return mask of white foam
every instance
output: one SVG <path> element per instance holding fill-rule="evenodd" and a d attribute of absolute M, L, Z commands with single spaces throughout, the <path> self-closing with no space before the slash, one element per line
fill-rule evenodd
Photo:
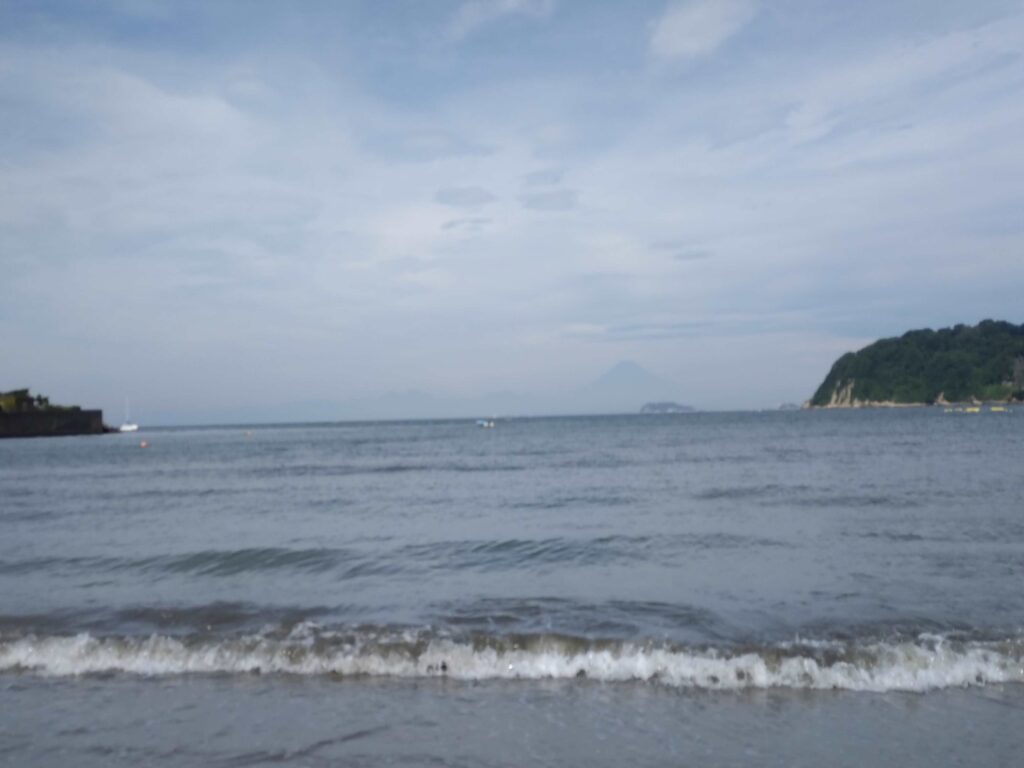
<path fill-rule="evenodd" d="M 1024 648 L 1018 640 L 999 643 L 956 643 L 933 639 L 857 646 L 829 661 L 815 654 L 812 646 L 771 648 L 735 654 L 623 643 L 592 645 L 540 638 L 521 648 L 512 643 L 474 644 L 436 638 L 420 642 L 324 641 L 324 637 L 308 634 L 275 639 L 261 634 L 228 640 L 188 641 L 157 635 L 146 638 L 99 638 L 88 635 L 20 638 L 0 642 L 0 672 L 20 671 L 49 676 L 73 676 L 105 672 L 150 676 L 255 672 L 312 675 L 419 677 L 445 676 L 461 680 L 586 678 L 606 682 L 641 681 L 682 688 L 715 689 L 787 688 L 868 691 L 919 691 L 960 686 L 1024 682 Z"/>

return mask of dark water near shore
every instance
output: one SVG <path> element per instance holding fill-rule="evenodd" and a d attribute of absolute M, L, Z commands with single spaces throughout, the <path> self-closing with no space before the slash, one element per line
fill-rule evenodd
<path fill-rule="evenodd" d="M 147 431 L 137 436 L 0 441 L 0 762 L 12 765 L 519 764 L 1015 764 L 1024 712 L 1024 412 L 967 414 L 914 410 L 506 420 L 486 431 L 464 421 Z"/>

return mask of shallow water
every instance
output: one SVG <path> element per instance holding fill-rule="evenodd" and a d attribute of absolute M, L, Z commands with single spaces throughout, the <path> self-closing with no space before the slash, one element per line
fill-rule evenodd
<path fill-rule="evenodd" d="M 461 421 L 143 431 L 142 435 L 0 441 L 0 762 L 66 765 L 68 753 L 102 764 L 298 764 L 438 762 L 445 764 L 745 763 L 842 764 L 828 742 L 852 751 L 848 764 L 978 764 L 998 764 L 1023 744 L 1015 729 L 994 726 L 1020 720 L 1024 670 L 1024 415 L 908 410 L 504 420 L 492 431 Z"/>
<path fill-rule="evenodd" d="M 1020 764 L 1024 699 L 1021 686 L 953 689 L 917 694 L 802 693 L 768 690 L 739 693 L 688 693 L 651 685 L 609 685 L 576 681 L 514 682 L 398 681 L 382 678 L 346 683 L 320 678 L 181 676 L 145 682 L 125 677 L 58 679 L 0 678 L 0 703 L 17 703 L 0 717 L 0 765 L 107 766 L 111 765 L 210 766 L 288 765 L 317 766 L 437 765 L 454 766 L 586 765 L 843 766 L 1015 766 Z"/>

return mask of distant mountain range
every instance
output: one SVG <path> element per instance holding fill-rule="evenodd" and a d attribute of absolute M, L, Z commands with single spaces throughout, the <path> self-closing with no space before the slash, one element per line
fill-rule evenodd
<path fill-rule="evenodd" d="M 154 415 L 156 423 L 266 423 L 435 418 L 465 418 L 507 416 L 637 413 L 645 403 L 678 399 L 683 387 L 654 374 L 633 361 L 621 361 L 589 384 L 565 395 L 541 396 L 504 391 L 472 397 L 438 396 L 415 390 L 384 393 L 380 395 L 339 401 L 299 401 L 261 407 L 243 407 L 204 413 Z"/>

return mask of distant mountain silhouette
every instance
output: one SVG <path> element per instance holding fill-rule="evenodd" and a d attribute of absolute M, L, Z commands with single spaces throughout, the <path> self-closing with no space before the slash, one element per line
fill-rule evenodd
<path fill-rule="evenodd" d="M 607 412 L 636 413 L 644 403 L 655 401 L 665 401 L 677 399 L 680 394 L 679 386 L 652 373 L 633 361 L 621 361 L 593 382 L 577 391 L 576 396 L 576 407 L 572 410 L 598 413 Z"/>
<path fill-rule="evenodd" d="M 571 414 L 639 413 L 644 403 L 679 400 L 681 387 L 650 372 L 633 361 L 623 361 L 615 365 L 591 383 L 575 391 L 560 395 L 546 396 L 500 391 L 469 397 L 436 395 L 416 390 L 390 391 L 375 395 L 336 401 L 316 400 L 299 401 L 177 414 L 155 414 L 154 424 L 226 424 L 304 422 L 391 419 L 468 418 Z"/>

